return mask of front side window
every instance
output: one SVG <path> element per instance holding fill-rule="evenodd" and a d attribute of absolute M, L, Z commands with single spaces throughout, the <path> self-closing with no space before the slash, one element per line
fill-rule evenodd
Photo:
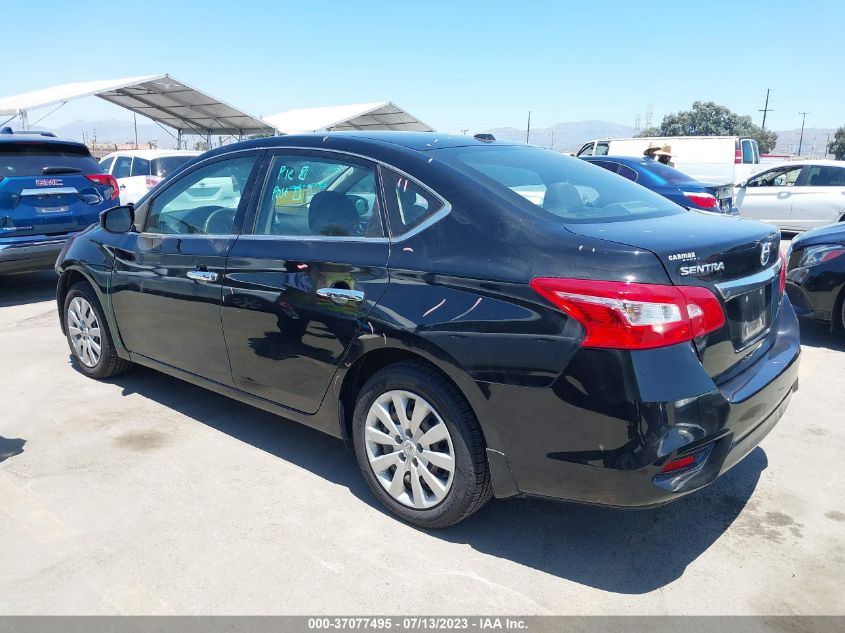
<path fill-rule="evenodd" d="M 139 157 L 135 157 L 133 160 L 131 170 L 131 176 L 145 176 L 150 175 L 150 164 L 148 160 Z"/>
<path fill-rule="evenodd" d="M 244 190 L 255 162 L 255 155 L 217 161 L 193 171 L 176 180 L 152 201 L 144 232 L 163 234 L 190 234 L 225 235 L 233 233 L 236 219 Z"/>
<path fill-rule="evenodd" d="M 383 237 L 374 170 L 372 166 L 329 157 L 292 154 L 273 156 L 261 197 L 255 229 L 255 234 L 297 237 Z"/>
<path fill-rule="evenodd" d="M 609 151 L 609 143 L 597 143 L 594 151 L 594 155 L 599 156 L 604 156 L 608 155 Z"/>
<path fill-rule="evenodd" d="M 385 201 L 387 208 L 391 236 L 399 236 L 420 225 L 443 208 L 443 203 L 431 193 L 406 177 L 399 174 L 389 169 L 382 169 L 382 175 L 384 183 Z"/>
<path fill-rule="evenodd" d="M 747 187 L 795 186 L 794 185 L 800 174 L 802 167 L 798 166 L 792 167 L 787 166 L 770 170 L 749 179 L 747 183 Z"/>
<path fill-rule="evenodd" d="M 131 157 L 127 156 L 118 156 L 115 160 L 115 162 L 112 173 L 115 178 L 125 178 L 130 176 L 131 170 Z"/>
<path fill-rule="evenodd" d="M 531 203 L 537 208 L 567 223 L 584 223 L 617 221 L 674 215 L 687 212 L 682 208 L 650 190 L 618 177 L 603 169 L 597 169 L 583 161 L 548 150 L 524 146 L 448 147 L 435 151 L 439 158 L 465 175 L 518 202 L 517 196 Z"/>
<path fill-rule="evenodd" d="M 156 158 L 151 160 L 150 167 L 151 175 L 163 178 L 175 170 L 189 160 L 193 158 L 193 156 L 182 156 L 179 155 Z"/>
<path fill-rule="evenodd" d="M 113 161 L 114 161 L 114 157 L 110 157 L 106 158 L 100 162 L 101 167 L 105 173 L 109 173 L 109 171 Z"/>

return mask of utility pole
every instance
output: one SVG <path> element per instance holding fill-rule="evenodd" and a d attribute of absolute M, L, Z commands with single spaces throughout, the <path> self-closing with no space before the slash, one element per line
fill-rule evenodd
<path fill-rule="evenodd" d="M 529 109 L 528 114 L 528 118 L 526 134 L 526 144 L 528 144 L 529 143 L 530 133 L 531 111 Z"/>
<path fill-rule="evenodd" d="M 811 112 L 799 112 L 802 116 L 802 123 L 800 136 L 799 141 L 798 156 L 800 157 L 801 155 L 804 129 L 806 116 L 807 114 L 811 114 Z"/>
<path fill-rule="evenodd" d="M 135 112 L 133 112 L 134 129 L 135 143 L 135 149 L 138 150 L 138 136 L 137 121 L 137 117 Z"/>
<path fill-rule="evenodd" d="M 554 150 L 554 140 L 555 132 L 554 128 L 552 128 L 551 133 L 551 145 L 550 149 Z"/>
<path fill-rule="evenodd" d="M 769 110 L 768 105 L 770 89 L 767 89 L 766 99 L 765 102 L 764 109 L 757 111 L 763 112 L 763 119 L 761 128 L 765 131 L 765 126 L 768 111 L 774 111 L 770 109 Z"/>

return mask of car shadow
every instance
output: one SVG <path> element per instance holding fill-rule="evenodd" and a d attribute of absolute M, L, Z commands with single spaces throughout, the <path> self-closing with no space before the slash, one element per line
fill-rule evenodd
<path fill-rule="evenodd" d="M 800 331 L 801 345 L 811 347 L 820 348 L 824 348 L 836 351 L 845 351 L 845 333 L 838 331 L 832 332 L 829 324 L 823 322 L 806 319 L 800 319 Z"/>
<path fill-rule="evenodd" d="M 16 305 L 22 305 L 50 300 L 54 300 L 56 296 L 57 274 L 53 271 L 41 271 L 41 272 L 12 275 L 0 275 L 0 307 L 4 307 Z"/>
<path fill-rule="evenodd" d="M 493 502 L 455 528 L 423 532 L 445 541 L 466 544 L 479 552 L 510 560 L 583 585 L 626 594 L 640 594 L 658 589 L 675 580 L 728 529 L 748 502 L 768 461 L 764 451 L 758 447 L 733 469 L 704 490 L 663 507 L 649 510 L 623 510 L 541 500 L 519 499 Z M 360 476 L 354 456 L 341 441 L 309 428 L 148 369 L 140 368 L 110 381 L 122 387 L 124 395 L 140 394 L 213 428 L 344 487 L 361 500 L 384 513 Z"/>

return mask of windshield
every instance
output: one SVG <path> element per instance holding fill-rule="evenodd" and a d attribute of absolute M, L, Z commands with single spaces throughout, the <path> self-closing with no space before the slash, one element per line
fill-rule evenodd
<path fill-rule="evenodd" d="M 569 223 L 587 223 L 621 221 L 679 214 L 685 210 L 657 194 L 624 178 L 581 160 L 543 149 L 525 146 L 473 146 L 436 150 L 440 159 L 463 173 L 486 184 L 491 188 L 511 196 L 517 196 Z"/>
<path fill-rule="evenodd" d="M 151 174 L 163 178 L 183 164 L 194 157 L 192 156 L 169 156 L 167 157 L 156 158 L 151 161 Z"/>
<path fill-rule="evenodd" d="M 0 178 L 18 176 L 42 176 L 44 167 L 65 167 L 73 170 L 77 169 L 84 174 L 94 174 L 103 173 L 102 167 L 93 159 L 85 146 L 68 144 L 31 141 L 0 144 Z"/>

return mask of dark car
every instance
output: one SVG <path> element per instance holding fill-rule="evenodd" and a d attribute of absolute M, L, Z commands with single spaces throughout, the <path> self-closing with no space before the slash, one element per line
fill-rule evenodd
<path fill-rule="evenodd" d="M 69 242 L 59 261 L 58 308 L 78 370 L 97 379 L 116 375 L 138 362 L 350 441 L 369 488 L 391 511 L 419 526 L 440 527 L 459 522 L 490 499 L 529 495 L 615 506 L 644 507 L 664 503 L 707 485 L 745 456 L 776 425 L 797 385 L 799 346 L 797 321 L 784 291 L 777 229 L 748 219 L 688 211 L 625 179 L 556 152 L 478 138 L 417 133 L 350 132 L 257 139 L 216 149 L 193 160 L 133 208 L 119 206 L 103 214 L 101 224 Z M 221 188 L 234 192 L 225 203 L 208 204 L 206 192 Z"/>
<path fill-rule="evenodd" d="M 739 213 L 733 203 L 733 187 L 729 185 L 720 185 L 703 183 L 674 168 L 652 159 L 621 156 L 584 156 L 582 160 L 595 164 L 641 185 L 688 209 L 735 214 Z"/>
<path fill-rule="evenodd" d="M 798 316 L 811 318 L 830 323 L 832 330 L 845 331 L 845 256 L 845 224 L 838 223 L 805 232 L 793 240 L 789 248 L 788 259 L 786 290 Z"/>
<path fill-rule="evenodd" d="M 115 205 L 118 193 L 117 182 L 102 170 L 83 143 L 55 138 L 54 134 L 41 132 L 14 132 L 8 127 L 0 130 L 0 273 L 16 273 L 52 268 L 66 240 L 98 220 L 100 212 Z"/>

